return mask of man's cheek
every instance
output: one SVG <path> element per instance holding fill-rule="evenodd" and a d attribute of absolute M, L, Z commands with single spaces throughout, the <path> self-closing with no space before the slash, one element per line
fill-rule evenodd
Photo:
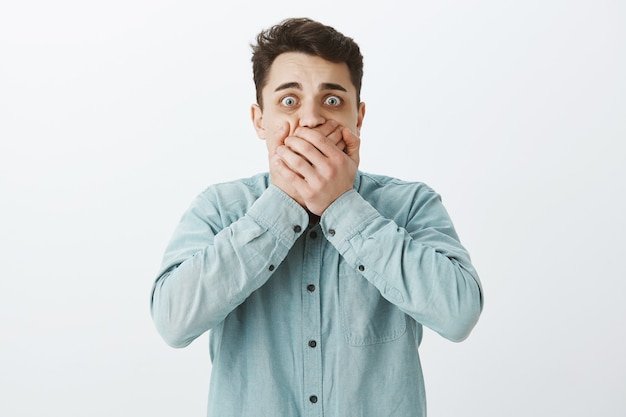
<path fill-rule="evenodd" d="M 269 131 L 269 136 L 276 142 L 280 142 L 281 145 L 285 138 L 293 134 L 293 127 L 287 122 L 278 124 L 272 126 Z"/>
<path fill-rule="evenodd" d="M 289 136 L 290 127 L 286 124 L 276 124 L 266 128 L 266 139 L 270 153 L 274 153 L 279 146 L 283 145 L 286 137 Z"/>

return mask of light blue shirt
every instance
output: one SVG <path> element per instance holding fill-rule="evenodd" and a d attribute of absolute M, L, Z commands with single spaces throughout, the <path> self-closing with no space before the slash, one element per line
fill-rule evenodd
<path fill-rule="evenodd" d="M 425 392 L 418 351 L 424 325 L 454 342 L 465 339 L 477 321 L 482 308 L 480 281 L 437 193 L 425 185 L 359 172 L 353 188 L 329 206 L 318 221 L 310 224 L 308 212 L 270 182 L 268 174 L 212 186 L 199 195 L 182 218 L 165 253 L 162 268 L 153 288 L 151 310 L 156 327 L 168 345 L 182 348 L 210 329 L 211 370 L 208 417 L 288 417 L 311 416 L 342 417 L 420 417 L 426 415 Z"/>

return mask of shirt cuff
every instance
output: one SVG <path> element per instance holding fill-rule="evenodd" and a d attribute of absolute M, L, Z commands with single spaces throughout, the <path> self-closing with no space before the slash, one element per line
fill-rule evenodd
<path fill-rule="evenodd" d="M 352 189 L 343 194 L 330 205 L 324 212 L 320 221 L 322 229 L 327 239 L 337 248 L 341 250 L 342 244 L 350 239 L 372 220 L 380 215 L 377 210 L 368 203 L 356 190 Z"/>
<path fill-rule="evenodd" d="M 295 241 L 305 230 L 308 224 L 308 215 L 305 209 L 300 206 L 297 202 L 280 189 L 274 185 L 270 185 L 257 200 L 252 205 L 247 214 L 262 226 L 266 228 L 288 247 L 292 246 Z"/>

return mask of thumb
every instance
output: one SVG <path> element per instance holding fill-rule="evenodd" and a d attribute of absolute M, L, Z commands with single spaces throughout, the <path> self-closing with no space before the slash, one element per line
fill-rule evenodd
<path fill-rule="evenodd" d="M 350 129 L 344 128 L 342 132 L 343 138 L 346 145 L 344 151 L 358 166 L 360 158 L 359 154 L 360 144 L 360 138 L 353 133 Z"/>

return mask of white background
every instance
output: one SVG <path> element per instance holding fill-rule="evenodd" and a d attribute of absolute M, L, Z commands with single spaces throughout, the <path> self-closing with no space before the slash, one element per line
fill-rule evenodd
<path fill-rule="evenodd" d="M 182 351 L 167 347 L 155 331 L 149 315 L 149 293 L 166 244 L 180 216 L 196 194 L 212 183 L 247 176 L 266 169 L 265 146 L 256 136 L 249 120 L 249 106 L 254 100 L 249 44 L 259 30 L 290 16 L 308 16 L 330 24 L 358 41 L 366 58 L 363 99 L 369 105 L 362 133 L 362 170 L 426 182 L 441 193 L 464 244 L 469 248 L 484 285 L 487 305 L 470 339 L 455 345 L 428 331 L 421 349 L 431 416 L 626 416 L 626 275 L 624 271 L 626 128 L 626 4 L 620 0 L 558 1 L 315 1 L 223 2 L 166 0 L 52 1 L 4 1 L 0 7 L 0 416 L 204 416 L 210 369 L 206 334 Z"/>

